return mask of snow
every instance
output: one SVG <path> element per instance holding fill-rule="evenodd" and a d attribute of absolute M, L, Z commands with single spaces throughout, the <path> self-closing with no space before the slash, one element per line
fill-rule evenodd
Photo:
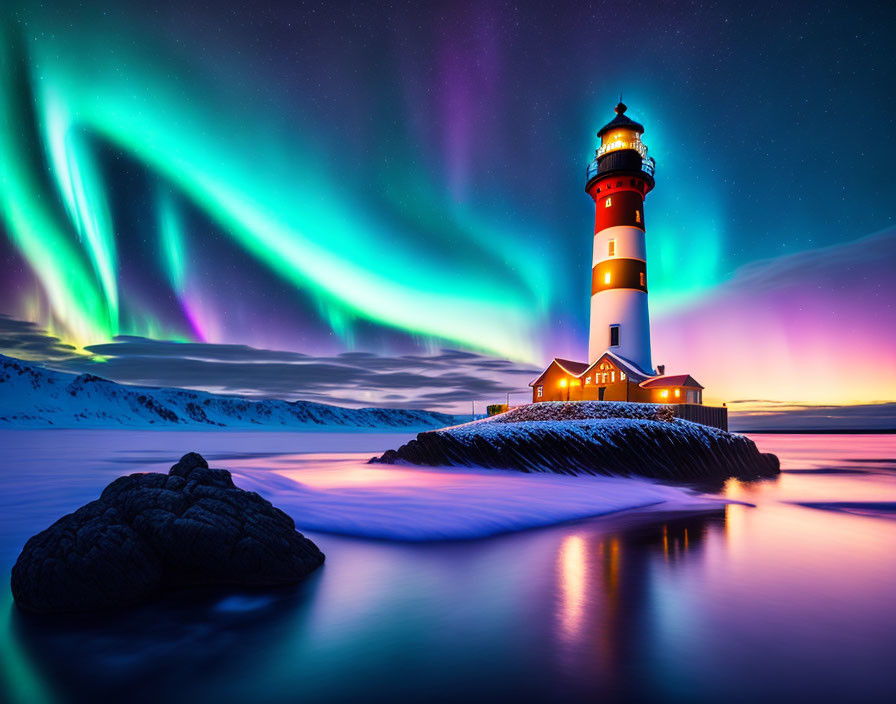
<path fill-rule="evenodd" d="M 619 437 L 620 431 L 633 430 L 654 441 L 649 431 L 661 430 L 665 433 L 696 441 L 708 447 L 713 447 L 718 437 L 730 435 L 723 430 L 676 418 L 671 421 L 646 420 L 638 418 L 585 418 L 569 420 L 546 420 L 511 422 L 487 419 L 430 432 L 448 435 L 470 446 L 479 437 L 498 447 L 509 440 L 530 438 L 536 440 L 544 437 L 545 433 L 550 433 L 565 440 L 577 439 L 581 442 L 604 442 L 612 444 L 614 439 Z"/>
<path fill-rule="evenodd" d="M 605 401 L 551 401 L 531 404 L 511 409 L 501 414 L 475 422 L 469 425 L 480 425 L 484 423 L 515 423 L 523 421 L 561 421 L 570 420 L 624 418 L 647 420 L 671 420 L 674 416 L 669 407 L 661 404 Z"/>
<path fill-rule="evenodd" d="M 90 375 L 75 375 L 55 371 L 0 355 L 0 426 L 25 427 L 146 427 L 263 428 L 330 430 L 387 429 L 408 429 L 421 430 L 442 427 L 458 422 L 456 416 L 427 411 L 376 408 L 350 409 L 304 401 L 256 400 L 174 388 L 159 388 L 122 385 Z"/>

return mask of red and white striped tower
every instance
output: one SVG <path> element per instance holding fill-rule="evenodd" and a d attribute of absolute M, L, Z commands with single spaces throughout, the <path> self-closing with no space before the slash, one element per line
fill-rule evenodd
<path fill-rule="evenodd" d="M 609 351 L 633 363 L 645 372 L 652 374 L 651 350 L 647 293 L 644 197 L 654 186 L 654 160 L 647 155 L 647 147 L 641 140 L 643 126 L 625 116 L 626 106 L 620 102 L 615 108 L 616 116 L 596 134 L 602 140 L 594 160 L 587 168 L 586 191 L 595 200 L 596 210 L 594 237 L 589 352 L 589 363 L 593 363 L 604 351 Z"/>

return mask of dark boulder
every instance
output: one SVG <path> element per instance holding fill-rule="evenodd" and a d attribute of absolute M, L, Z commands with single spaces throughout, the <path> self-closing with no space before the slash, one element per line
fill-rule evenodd
<path fill-rule="evenodd" d="M 190 452 L 166 473 L 134 474 L 118 478 L 106 487 L 100 497 L 61 519 L 28 540 L 12 571 L 11 587 L 16 604 L 23 610 L 41 613 L 72 612 L 119 608 L 133 605 L 162 590 L 188 586 L 224 585 L 269 586 L 297 583 L 322 564 L 325 558 L 314 543 L 295 530 L 294 520 L 257 494 L 237 488 L 227 470 L 211 469 L 200 455 Z"/>

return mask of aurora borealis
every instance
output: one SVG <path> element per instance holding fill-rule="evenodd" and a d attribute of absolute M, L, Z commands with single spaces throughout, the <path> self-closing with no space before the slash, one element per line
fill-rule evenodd
<path fill-rule="evenodd" d="M 649 279 L 656 359 L 695 374 L 717 399 L 746 394 L 725 373 L 748 366 L 761 345 L 778 353 L 758 355 L 776 372 L 752 391 L 761 399 L 853 403 L 896 398 L 894 283 L 886 278 L 869 282 L 861 261 L 893 255 L 892 234 L 874 249 L 853 251 L 855 286 L 836 280 L 836 267 L 788 269 L 788 285 L 804 282 L 812 294 L 762 296 L 738 285 L 746 266 L 775 270 L 775 259 L 823 253 L 894 225 L 896 218 L 893 129 L 896 101 L 889 37 L 895 10 L 879 5 L 816 4 L 812 9 L 671 3 L 566 3 L 560 8 L 494 3 L 391 4 L 387 10 L 370 3 L 247 4 L 226 2 L 187 8 L 181 3 L 21 3 L 4 4 L 0 64 L 0 313 L 37 324 L 77 348 L 108 344 L 117 336 L 238 345 L 316 355 L 433 353 L 443 346 L 536 365 L 553 356 L 585 356 L 593 205 L 583 190 L 583 173 L 621 88 L 657 162 L 657 187 L 647 200 Z M 861 367 L 878 370 L 876 384 L 830 383 L 841 344 Z M 720 340 L 713 336 L 726 312 L 738 311 L 744 323 Z M 850 320 L 848 341 L 841 338 L 844 316 Z M 728 308 L 707 313 L 724 296 Z"/>

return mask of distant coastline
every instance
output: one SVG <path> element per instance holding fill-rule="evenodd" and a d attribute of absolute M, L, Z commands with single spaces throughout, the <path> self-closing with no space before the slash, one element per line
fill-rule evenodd
<path fill-rule="evenodd" d="M 749 434 L 753 435 L 760 434 L 827 434 L 846 435 L 853 434 L 857 435 L 868 434 L 896 434 L 896 428 L 872 428 L 860 429 L 838 428 L 822 428 L 798 429 L 759 429 L 755 430 L 745 429 L 733 429 L 731 432 L 742 434 Z"/>

